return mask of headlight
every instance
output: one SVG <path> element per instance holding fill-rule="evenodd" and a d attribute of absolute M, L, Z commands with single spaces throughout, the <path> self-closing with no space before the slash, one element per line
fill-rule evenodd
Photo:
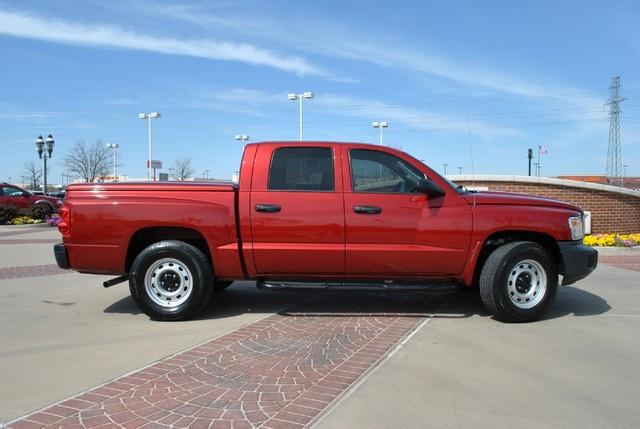
<path fill-rule="evenodd" d="M 581 215 L 577 216 L 569 217 L 568 220 L 569 227 L 571 234 L 572 240 L 580 240 L 584 237 L 583 216 Z"/>

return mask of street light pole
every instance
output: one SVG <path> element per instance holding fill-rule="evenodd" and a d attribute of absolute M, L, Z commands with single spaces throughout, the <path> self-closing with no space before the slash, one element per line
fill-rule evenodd
<path fill-rule="evenodd" d="M 50 133 L 45 141 L 41 135 L 37 138 L 36 143 L 36 149 L 40 158 L 44 160 L 44 187 L 43 189 L 46 194 L 47 190 L 47 159 L 51 157 L 55 141 Z M 46 144 L 46 149 L 44 148 Z"/>
<path fill-rule="evenodd" d="M 152 112 L 148 113 L 139 113 L 138 116 L 139 119 L 148 119 L 148 152 L 147 169 L 148 181 L 151 181 L 151 172 L 152 150 L 152 119 L 156 119 L 161 117 L 160 113 L 156 112 Z"/>
<path fill-rule="evenodd" d="M 287 98 L 291 101 L 299 100 L 299 140 L 303 142 L 303 99 L 310 99 L 314 96 L 313 92 L 307 91 L 299 94 L 295 93 L 289 93 Z"/>
<path fill-rule="evenodd" d="M 119 144 L 115 143 L 108 143 L 106 148 L 112 149 L 113 155 L 113 175 L 114 181 L 118 182 L 117 173 L 116 161 L 117 157 L 117 149 L 119 148 Z"/>
<path fill-rule="evenodd" d="M 382 147 L 383 143 L 383 129 L 388 127 L 389 123 L 386 121 L 374 121 L 373 123 L 372 121 L 372 126 L 379 129 L 380 133 L 379 134 L 379 143 Z"/>
<path fill-rule="evenodd" d="M 462 175 L 462 171 L 463 167 L 461 166 L 458 167 L 459 173 L 459 175 Z"/>
<path fill-rule="evenodd" d="M 242 142 L 243 148 L 243 153 L 247 143 L 246 142 L 251 138 L 247 135 L 241 134 L 236 134 L 235 136 L 235 140 L 240 141 Z"/>
<path fill-rule="evenodd" d="M 443 163 L 444 169 L 444 174 L 446 177 L 447 173 L 447 169 L 448 163 Z"/>

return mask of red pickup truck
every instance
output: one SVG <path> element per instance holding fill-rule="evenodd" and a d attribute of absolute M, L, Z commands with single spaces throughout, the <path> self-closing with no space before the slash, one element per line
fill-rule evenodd
<path fill-rule="evenodd" d="M 242 158 L 239 184 L 177 183 L 72 184 L 68 189 L 59 226 L 64 242 L 53 247 L 58 266 L 86 273 L 119 275 L 105 286 L 128 280 L 132 297 L 144 313 L 157 320 L 178 320 L 196 317 L 214 293 L 236 280 L 255 280 L 260 288 L 417 290 L 441 293 L 462 287 L 478 287 L 485 307 L 502 321 L 517 322 L 536 320 L 554 300 L 559 282 L 571 284 L 593 272 L 597 264 L 597 251 L 583 245 L 583 213 L 579 208 L 561 201 L 507 193 L 469 191 L 452 183 L 410 155 L 387 147 L 363 144 L 320 142 L 266 142 L 247 145 Z"/>

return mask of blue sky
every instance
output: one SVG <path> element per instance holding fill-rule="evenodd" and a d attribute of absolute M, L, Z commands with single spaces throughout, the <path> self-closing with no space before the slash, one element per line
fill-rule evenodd
<path fill-rule="evenodd" d="M 609 121 L 605 108 L 611 76 L 621 75 L 623 102 L 622 125 L 623 157 L 629 175 L 640 175 L 640 32 L 637 25 L 640 2 L 590 1 L 571 2 L 455 1 L 448 2 L 242 1 L 194 2 L 89 0 L 84 2 L 0 1 L 0 181 L 24 175 L 23 163 L 37 160 L 34 141 L 38 135 L 52 133 L 56 141 L 49 182 L 58 183 L 64 170 L 61 159 L 77 141 L 92 142 L 99 139 L 120 144 L 121 171 L 131 177 L 146 177 L 147 127 L 136 115 L 140 112 L 159 111 L 163 117 L 154 122 L 154 157 L 170 167 L 178 157 L 191 157 L 199 178 L 208 169 L 210 177 L 229 179 L 239 163 L 241 144 L 233 139 L 236 133 L 248 134 L 252 141 L 298 139 L 298 104 L 287 100 L 287 92 L 313 91 L 316 97 L 305 104 L 305 139 L 376 142 L 379 136 L 370 121 L 388 120 L 384 142 L 405 150 L 441 171 L 447 162 L 449 174 L 463 166 L 463 173 L 471 173 L 471 151 L 475 174 L 526 174 L 526 149 L 544 145 L 550 150 L 542 159 L 542 175 L 605 174 Z"/>

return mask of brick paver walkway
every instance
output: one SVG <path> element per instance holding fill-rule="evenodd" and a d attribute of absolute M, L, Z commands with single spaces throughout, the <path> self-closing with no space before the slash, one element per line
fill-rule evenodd
<path fill-rule="evenodd" d="M 623 256 L 599 256 L 599 262 L 604 264 L 614 266 L 616 267 L 640 272 L 640 255 L 637 256 L 633 255 Z"/>
<path fill-rule="evenodd" d="M 276 314 L 125 376 L 9 424 L 8 428 L 91 428 L 95 427 L 156 428 L 300 428 L 308 426 L 370 369 L 374 366 L 426 318 L 436 302 L 416 294 L 342 294 L 319 294 L 285 312 Z"/>
<path fill-rule="evenodd" d="M 61 243 L 63 239 L 0 239 L 0 245 L 28 244 L 50 244 Z"/>
<path fill-rule="evenodd" d="M 0 268 L 0 280 L 13 279 L 20 278 L 45 276 L 70 273 L 72 271 L 61 269 L 55 264 L 48 264 L 46 265 L 22 266 L 16 267 Z"/>

